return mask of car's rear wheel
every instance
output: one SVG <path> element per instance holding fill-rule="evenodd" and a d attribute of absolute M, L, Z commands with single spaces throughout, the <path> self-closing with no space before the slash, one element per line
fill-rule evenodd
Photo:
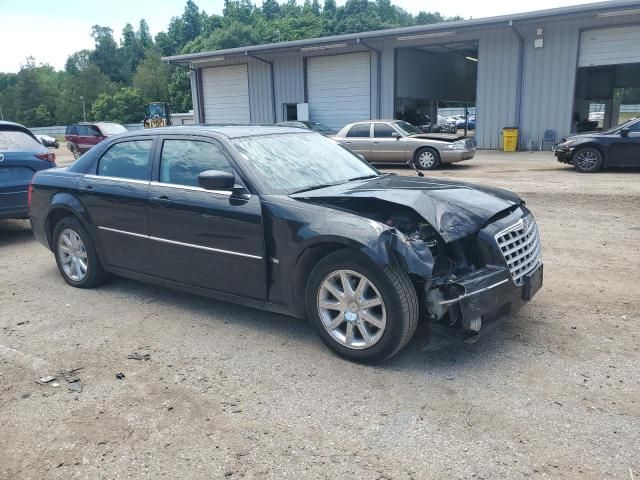
<path fill-rule="evenodd" d="M 84 288 L 92 288 L 104 282 L 108 277 L 97 256 L 93 242 L 78 220 L 72 217 L 65 217 L 56 224 L 53 237 L 53 247 L 57 265 L 60 272 L 66 282 L 75 287 Z"/>
<path fill-rule="evenodd" d="M 603 157 L 601 152 L 594 148 L 584 148 L 574 152 L 573 162 L 575 169 L 583 173 L 592 173 L 601 169 L 603 165 Z"/>
<path fill-rule="evenodd" d="M 423 148 L 417 151 L 415 155 L 415 164 L 419 170 L 432 170 L 438 168 L 440 165 L 440 158 L 439 154 L 435 149 L 427 147 L 428 148 Z"/>
<path fill-rule="evenodd" d="M 357 252 L 349 250 L 341 250 L 323 258 L 312 271 L 307 282 L 306 301 L 307 314 L 315 330 L 325 344 L 338 355 L 353 361 L 372 363 L 390 358 L 406 345 L 415 331 L 418 321 L 418 300 L 414 286 L 406 273 L 392 268 L 378 266 Z"/>
<path fill-rule="evenodd" d="M 74 159 L 78 159 L 81 155 L 81 154 L 77 146 L 71 146 L 71 152 L 74 158 Z"/>

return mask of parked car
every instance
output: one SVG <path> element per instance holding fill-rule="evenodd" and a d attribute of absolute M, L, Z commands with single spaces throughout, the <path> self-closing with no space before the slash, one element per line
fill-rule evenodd
<path fill-rule="evenodd" d="M 35 136 L 41 144 L 42 144 L 46 147 L 55 148 L 59 148 L 59 142 L 53 137 L 47 135 L 41 134 L 36 134 Z"/>
<path fill-rule="evenodd" d="M 382 174 L 328 137 L 294 128 L 189 126 L 134 131 L 105 141 L 67 168 L 38 173 L 34 179 L 30 214 L 35 237 L 54 253 L 60 273 L 68 284 L 84 289 L 99 285 L 110 273 L 293 316 L 308 317 L 323 342 L 336 353 L 354 361 L 373 362 L 392 357 L 411 339 L 421 318 L 466 340 L 474 340 L 484 325 L 499 316 L 514 313 L 533 296 L 543 283 L 539 234 L 532 215 L 518 196 L 506 191 L 443 180 Z"/>
<path fill-rule="evenodd" d="M 65 137 L 68 148 L 76 159 L 99 143 L 111 136 L 128 131 L 123 125 L 115 123 L 101 122 L 92 123 L 88 122 L 82 122 L 80 123 L 67 126 Z"/>
<path fill-rule="evenodd" d="M 448 119 L 444 117 L 440 116 L 438 116 L 438 123 L 440 132 L 445 133 L 456 133 L 457 131 L 456 123 L 452 122 Z"/>
<path fill-rule="evenodd" d="M 13 219 L 28 218 L 29 185 L 35 172 L 55 167 L 55 154 L 51 152 L 37 140 L 31 131 L 22 125 L 10 122 L 0 121 L 0 219 Z"/>
<path fill-rule="evenodd" d="M 461 115 L 456 122 L 456 125 L 457 129 L 464 129 L 466 123 L 466 128 L 469 130 L 473 130 L 475 129 L 476 121 L 476 116 L 474 115 L 469 115 L 468 117 L 468 121 L 466 120 L 464 115 Z"/>
<path fill-rule="evenodd" d="M 452 163 L 470 159 L 474 157 L 476 148 L 474 139 L 461 139 L 456 136 L 436 138 L 422 132 L 415 126 L 400 120 L 377 120 L 352 123 L 346 126 L 333 138 L 353 152 L 362 156 L 371 163 L 397 162 L 411 163 L 419 169 L 436 169 L 442 164 Z"/>
<path fill-rule="evenodd" d="M 559 162 L 571 164 L 580 172 L 591 173 L 607 167 L 640 167 L 640 118 L 636 118 L 603 132 L 592 132 L 563 137 L 558 145 L 554 147 L 555 156 Z"/>
<path fill-rule="evenodd" d="M 331 136 L 336 134 L 337 132 L 326 125 L 319 122 L 307 121 L 285 121 L 277 123 L 277 125 L 298 128 L 302 128 L 314 131 L 322 134 L 327 136 Z"/>

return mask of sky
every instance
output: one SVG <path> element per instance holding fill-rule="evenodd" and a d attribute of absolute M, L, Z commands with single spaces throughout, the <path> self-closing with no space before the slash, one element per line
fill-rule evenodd
<path fill-rule="evenodd" d="M 186 0 L 108 0 L 104 2 L 79 2 L 75 0 L 0 0 L 0 72 L 17 72 L 28 56 L 33 56 L 37 63 L 47 63 L 58 69 L 63 69 L 68 56 L 78 50 L 93 47 L 93 41 L 90 35 L 92 24 L 112 27 L 116 41 L 127 21 L 136 27 L 141 18 L 145 18 L 153 35 L 167 28 L 170 18 L 182 14 Z M 422 10 L 438 11 L 445 16 L 459 15 L 465 18 L 479 18 L 527 11 L 533 8 L 537 10 L 595 2 L 587 0 L 537 0 L 534 7 L 525 7 L 522 2 L 498 0 L 464 0 L 427 2 L 423 0 L 391 0 L 397 5 L 414 14 Z M 195 0 L 196 4 L 210 14 L 222 12 L 224 0 Z M 337 0 L 338 5 L 343 4 L 345 0 Z M 258 5 L 262 0 L 255 0 Z"/>

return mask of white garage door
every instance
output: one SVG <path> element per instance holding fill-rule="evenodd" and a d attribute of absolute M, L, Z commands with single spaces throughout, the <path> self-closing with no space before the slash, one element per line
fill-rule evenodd
<path fill-rule="evenodd" d="M 630 63 L 640 63 L 640 26 L 623 27 L 591 30 L 585 31 L 581 34 L 581 41 L 579 59 L 579 67 L 597 66 Z"/>
<path fill-rule="evenodd" d="M 337 130 L 350 122 L 370 119 L 370 56 L 368 52 L 362 53 L 307 58 L 307 88 L 310 116 L 310 120 L 323 123 Z"/>
<path fill-rule="evenodd" d="M 224 67 L 219 67 L 203 69 L 202 74 L 203 104 L 206 123 L 250 123 L 250 112 L 247 64 Z"/>

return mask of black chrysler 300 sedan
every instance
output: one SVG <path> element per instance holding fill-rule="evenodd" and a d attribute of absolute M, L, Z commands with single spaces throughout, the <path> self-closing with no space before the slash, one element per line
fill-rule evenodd
<path fill-rule="evenodd" d="M 30 216 L 35 237 L 54 252 L 61 275 L 72 287 L 92 288 L 114 274 L 285 314 L 309 318 L 322 341 L 337 354 L 356 361 L 373 362 L 391 357 L 410 341 L 420 320 L 428 323 L 427 332 L 436 331 L 471 342 L 489 322 L 512 314 L 534 295 L 543 281 L 540 240 L 535 220 L 519 197 L 507 191 L 441 180 L 382 174 L 335 142 L 317 133 L 286 127 L 196 126 L 167 128 L 122 134 L 104 141 L 68 168 L 38 172 L 30 188 Z"/>

